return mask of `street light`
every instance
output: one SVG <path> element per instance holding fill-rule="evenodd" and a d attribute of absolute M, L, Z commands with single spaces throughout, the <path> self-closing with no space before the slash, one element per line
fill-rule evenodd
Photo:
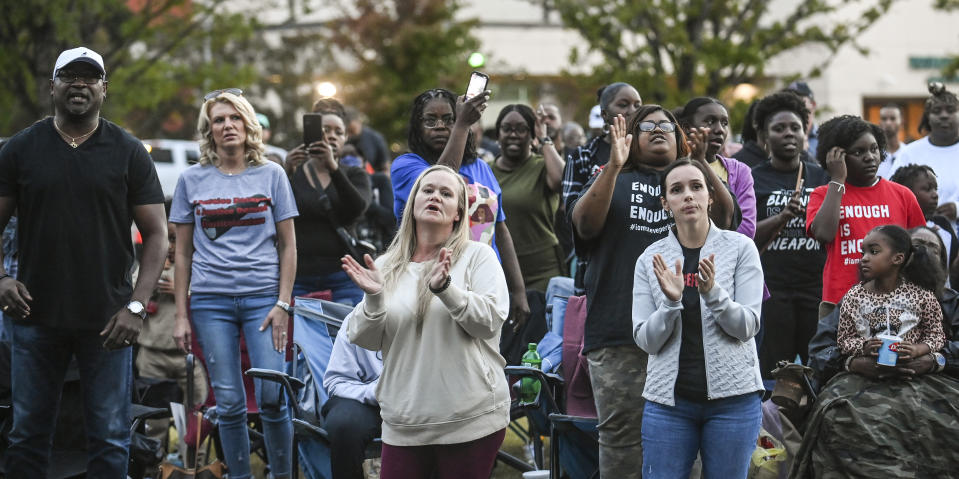
<path fill-rule="evenodd" d="M 316 91 L 319 96 L 326 98 L 335 96 L 337 89 L 333 83 L 326 81 L 316 84 Z"/>

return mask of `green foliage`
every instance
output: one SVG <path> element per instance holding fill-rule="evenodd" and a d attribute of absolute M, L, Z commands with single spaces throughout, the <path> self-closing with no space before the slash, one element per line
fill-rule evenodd
<path fill-rule="evenodd" d="M 339 0 L 336 4 L 340 11 L 340 18 L 328 24 L 333 31 L 332 43 L 357 66 L 338 75 L 346 102 L 369 115 L 371 126 L 382 132 L 390 142 L 405 143 L 410 107 L 415 96 L 429 88 L 444 87 L 459 93 L 465 89 L 470 69 L 466 58 L 480 46 L 470 31 L 476 26 L 476 21 L 460 21 L 453 18 L 460 5 L 458 1 L 436 0 L 395 0 L 388 2 L 377 0 Z"/>
<path fill-rule="evenodd" d="M 640 91 L 645 101 L 673 105 L 696 95 L 718 96 L 726 89 L 745 82 L 755 83 L 763 80 L 768 59 L 790 52 L 800 47 L 817 46 L 829 53 L 809 71 L 795 73 L 814 76 L 833 58 L 840 47 L 849 45 L 863 52 L 867 51 L 864 46 L 856 44 L 855 38 L 887 11 L 893 0 L 845 0 L 841 2 L 822 0 L 806 0 L 795 2 L 789 12 L 773 11 L 767 0 L 547 0 L 547 6 L 559 13 L 565 25 L 578 31 L 586 41 L 586 51 L 574 50 L 569 60 L 574 64 L 590 53 L 599 54 L 603 60 L 594 69 L 592 76 L 596 85 L 614 81 L 629 81 Z M 839 22 L 831 19 L 839 8 L 858 7 L 860 14 L 852 20 Z"/>
<path fill-rule="evenodd" d="M 242 57 L 243 48 L 253 37 L 255 23 L 243 15 L 227 13 L 223 8 L 224 0 L 197 2 L 186 0 L 23 0 L 6 4 L 0 20 L 0 68 L 9 78 L 0 94 L 0 106 L 7 114 L 0 117 L 0 136 L 8 136 L 53 112 L 49 94 L 49 84 L 54 61 L 61 50 L 82 45 L 94 49 L 104 57 L 109 81 L 108 97 L 104 104 L 102 115 L 130 129 L 139 136 L 190 137 L 204 88 L 214 85 L 235 85 L 251 81 L 257 72 L 230 57 Z"/>
<path fill-rule="evenodd" d="M 945 78 L 953 78 L 959 70 L 959 56 L 953 55 L 951 62 L 944 67 L 942 71 L 942 76 Z M 954 11 L 959 9 L 959 0 L 934 0 L 934 7 L 946 11 Z"/>

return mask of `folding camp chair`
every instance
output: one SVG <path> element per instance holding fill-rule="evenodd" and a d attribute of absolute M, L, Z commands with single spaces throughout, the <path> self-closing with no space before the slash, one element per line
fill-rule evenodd
<path fill-rule="evenodd" d="M 547 300 L 547 314 L 550 330 L 539 345 L 538 350 L 543 358 L 562 358 L 561 363 L 543 361 L 543 370 L 519 367 L 506 367 L 506 373 L 512 376 L 529 377 L 538 380 L 541 384 L 540 396 L 532 407 L 528 417 L 538 419 L 542 428 L 547 428 L 550 438 L 550 478 L 557 478 L 564 475 L 573 479 L 585 479 L 598 476 L 598 444 L 597 421 L 585 359 L 581 354 L 586 302 L 583 296 L 564 296 L 569 293 L 564 280 L 551 281 L 548 290 L 556 291 Z M 550 373 L 562 365 L 562 375 Z M 563 351 L 557 356 L 557 348 Z"/>
<path fill-rule="evenodd" d="M 330 478 L 330 437 L 322 425 L 321 408 L 328 398 L 322 383 L 333 347 L 333 341 L 344 320 L 352 311 L 354 307 L 316 298 L 296 297 L 294 307 L 294 334 L 293 341 L 294 355 L 288 372 L 252 368 L 245 373 L 249 376 L 279 382 L 287 395 L 293 415 L 294 437 L 294 447 L 298 453 L 293 455 L 293 472 L 301 469 L 309 479 Z M 379 457 L 382 441 L 377 437 L 368 447 L 366 453 L 366 458 Z"/>

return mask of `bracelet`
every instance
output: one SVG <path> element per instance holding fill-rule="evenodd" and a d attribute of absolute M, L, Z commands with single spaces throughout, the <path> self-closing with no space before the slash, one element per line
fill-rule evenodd
<path fill-rule="evenodd" d="M 292 315 L 293 313 L 292 309 L 289 303 L 279 300 L 278 300 L 275 305 L 288 314 Z"/>
<path fill-rule="evenodd" d="M 439 294 L 446 290 L 450 285 L 451 283 L 451 276 L 447 275 L 446 279 L 443 285 L 439 288 L 434 289 L 432 286 L 428 284 L 429 290 L 434 294 Z"/>
<path fill-rule="evenodd" d="M 850 370 L 850 366 L 852 362 L 855 358 L 855 356 L 849 356 L 845 362 L 844 369 L 845 371 L 849 372 Z"/>
<path fill-rule="evenodd" d="M 13 277 L 9 274 L 3 273 L 5 274 L 0 274 L 0 280 L 2 280 L 6 278 L 11 278 Z"/>
<path fill-rule="evenodd" d="M 829 181 L 829 184 L 834 184 L 838 186 L 838 191 L 840 194 L 844 194 L 845 190 L 845 185 L 842 183 L 835 181 Z"/>

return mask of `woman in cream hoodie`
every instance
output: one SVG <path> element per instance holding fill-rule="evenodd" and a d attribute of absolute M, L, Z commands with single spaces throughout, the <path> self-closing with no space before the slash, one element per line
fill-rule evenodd
<path fill-rule="evenodd" d="M 386 252 L 375 262 L 367 255 L 363 266 L 347 255 L 343 259 L 343 269 L 365 293 L 364 299 L 355 309 L 347 330 L 350 341 L 363 348 L 383 351 L 383 371 L 376 392 L 383 420 L 382 478 L 429 478 L 435 469 L 441 478 L 488 478 L 509 421 L 509 393 L 503 370 L 505 362 L 498 352 L 501 327 L 508 314 L 509 302 L 505 276 L 493 250 L 487 245 L 469 240 L 466 187 L 462 178 L 446 166 L 433 166 L 421 174 L 412 188 L 397 236 Z"/>

